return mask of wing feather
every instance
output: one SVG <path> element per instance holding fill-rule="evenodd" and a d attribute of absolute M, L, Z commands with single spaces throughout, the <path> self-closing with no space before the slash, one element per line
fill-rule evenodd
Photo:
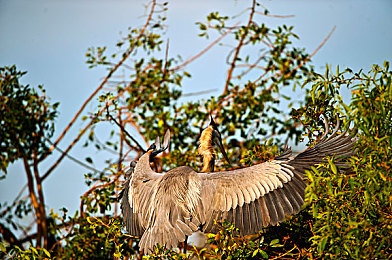
<path fill-rule="evenodd" d="M 262 217 L 263 222 L 263 226 L 268 226 L 270 223 L 271 219 L 268 208 L 267 207 L 265 200 L 265 195 L 258 200 L 260 207 L 262 211 L 263 219 Z"/>
<path fill-rule="evenodd" d="M 209 190 L 208 192 L 215 195 L 208 197 L 214 201 L 209 203 L 215 206 L 209 210 L 226 211 L 224 217 L 233 221 L 236 227 L 240 229 L 241 233 L 246 234 L 253 232 L 262 226 L 275 225 L 279 222 L 283 221 L 286 215 L 296 214 L 304 203 L 305 190 L 306 185 L 303 179 L 306 170 L 310 170 L 313 165 L 325 161 L 325 156 L 337 156 L 335 165 L 345 167 L 347 164 L 347 158 L 345 157 L 353 154 L 352 148 L 355 144 L 356 140 L 351 136 L 344 136 L 343 134 L 328 138 L 294 157 L 291 157 L 291 150 L 287 150 L 281 155 L 277 157 L 273 160 L 249 167 L 228 171 L 219 172 L 207 174 L 198 174 L 201 184 L 201 196 L 203 197 L 205 193 L 203 191 L 205 186 L 212 186 L 215 190 Z M 223 202 L 220 194 L 224 194 L 226 198 Z M 211 228 L 209 225 L 204 231 L 208 232 Z M 206 213 L 205 215 L 213 216 Z"/>
<path fill-rule="evenodd" d="M 244 186 L 241 190 L 244 196 L 244 203 L 247 204 L 251 202 L 252 200 L 251 194 L 250 193 L 248 189 L 250 187 L 246 185 L 247 186 Z"/>
<path fill-rule="evenodd" d="M 277 222 L 282 222 L 285 218 L 284 210 L 281 204 L 282 203 L 276 203 L 280 201 L 279 200 L 276 194 L 277 192 L 278 194 L 279 190 L 274 190 L 274 191 L 270 193 L 270 196 L 271 200 L 275 207 L 277 215 Z"/>
<path fill-rule="evenodd" d="M 303 205 L 306 185 L 303 179 L 304 173 L 314 165 L 325 161 L 325 156 L 336 156 L 337 167 L 347 167 L 347 161 L 345 157 L 355 153 L 351 149 L 356 141 L 351 137 L 343 134 L 328 138 L 294 157 L 291 156 L 291 150 L 287 150 L 273 160 L 241 169 L 212 173 L 197 173 L 188 167 L 177 167 L 163 176 L 152 171 L 149 165 L 149 161 L 144 157 L 144 164 L 138 163 L 135 168 L 135 173 L 125 185 L 125 189 L 123 193 L 122 209 L 127 230 L 134 235 L 143 235 L 140 243 L 141 249 L 151 249 L 157 243 L 162 243 L 169 247 L 176 247 L 179 241 L 184 241 L 186 236 L 190 234 L 199 227 L 205 232 L 212 232 L 217 230 L 214 220 L 219 221 L 225 219 L 233 222 L 243 235 L 257 232 L 263 226 L 274 225 L 284 220 L 285 216 L 297 213 Z"/>

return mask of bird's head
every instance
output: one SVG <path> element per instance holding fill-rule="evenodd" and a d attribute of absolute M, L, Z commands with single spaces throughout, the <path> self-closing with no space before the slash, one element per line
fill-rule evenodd
<path fill-rule="evenodd" d="M 228 163 L 230 164 L 230 162 L 223 146 L 221 134 L 218 129 L 217 125 L 214 121 L 211 115 L 210 118 L 210 122 L 208 128 L 210 128 L 212 132 L 211 133 L 211 138 L 212 144 L 217 146 L 223 155 L 223 156 Z"/>
<path fill-rule="evenodd" d="M 161 143 L 159 136 L 156 138 L 155 143 L 154 143 L 148 148 L 146 152 L 152 151 L 151 152 L 151 158 L 152 158 L 156 156 L 160 153 L 164 151 L 169 147 L 170 143 L 170 130 L 168 129 L 165 134 L 163 141 L 163 143 Z"/>

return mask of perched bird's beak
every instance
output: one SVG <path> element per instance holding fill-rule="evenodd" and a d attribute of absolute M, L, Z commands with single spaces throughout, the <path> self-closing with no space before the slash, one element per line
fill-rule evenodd
<path fill-rule="evenodd" d="M 230 164 L 230 162 L 229 158 L 228 158 L 224 148 L 222 142 L 221 138 L 217 137 L 216 140 L 216 142 L 220 150 L 223 155 L 223 156 L 228 163 Z"/>

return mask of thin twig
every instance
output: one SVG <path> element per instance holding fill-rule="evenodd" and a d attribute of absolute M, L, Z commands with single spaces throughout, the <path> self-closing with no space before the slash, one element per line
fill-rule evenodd
<path fill-rule="evenodd" d="M 99 173 L 100 171 L 88 165 L 72 156 L 66 153 L 61 149 L 57 146 L 55 146 L 55 149 L 66 156 L 67 157 L 71 160 L 80 165 L 94 172 Z M 49 143 L 53 145 L 53 143 L 48 139 L 46 139 Z"/>
<path fill-rule="evenodd" d="M 269 17 L 280 18 L 291 18 L 296 16 L 294 15 L 278 15 L 266 14 L 259 11 L 255 11 L 255 13 L 265 16 Z"/>
<path fill-rule="evenodd" d="M 212 89 L 201 91 L 195 92 L 185 93 L 180 96 L 182 97 L 196 96 L 201 95 L 208 94 L 214 92 L 218 90 L 218 88 L 214 88 Z"/>
<path fill-rule="evenodd" d="M 50 148 L 49 152 L 53 150 L 56 145 L 60 142 L 71 127 L 84 109 L 87 105 L 93 98 L 103 87 L 111 77 L 116 70 L 121 66 L 133 51 L 136 47 L 138 45 L 133 45 L 130 49 L 125 52 L 122 59 L 118 62 L 116 66 L 111 69 L 108 74 L 99 86 L 90 96 L 83 104 L 81 108 L 79 110 L 75 115 L 74 117 L 63 131 L 62 133 Z M 146 22 L 135 40 L 136 43 L 142 36 L 147 27 L 150 22 L 156 4 L 156 0 L 153 0 L 152 3 L 151 10 L 148 17 Z"/>
<path fill-rule="evenodd" d="M 228 71 L 228 73 L 225 85 L 224 90 L 222 94 L 223 96 L 228 90 L 228 89 L 232 76 L 233 71 L 235 67 L 235 64 L 237 60 L 239 53 L 245 39 L 248 34 L 244 32 L 242 35 L 238 45 L 236 48 L 235 54 L 234 54 L 230 68 Z M 253 4 L 252 5 L 250 14 L 247 26 L 246 27 L 248 29 L 251 24 L 253 19 L 253 17 L 255 10 L 256 0 L 253 0 Z"/>
<path fill-rule="evenodd" d="M 182 64 L 173 68 L 170 69 L 170 71 L 173 71 L 181 69 L 201 56 L 205 53 L 215 45 L 219 42 L 230 33 L 233 29 L 230 29 L 227 31 L 214 41 L 210 44 L 204 49 L 196 55 L 186 61 Z M 239 24 L 238 22 L 235 26 Z"/>
<path fill-rule="evenodd" d="M 237 76 L 235 77 L 237 78 L 241 78 L 251 71 L 253 68 L 257 68 L 265 70 L 267 68 L 256 65 L 267 55 L 267 52 L 265 52 L 252 64 L 241 64 L 236 66 L 239 67 L 250 67 L 239 75 Z"/>
<path fill-rule="evenodd" d="M 51 167 L 47 170 L 45 174 L 43 175 L 42 180 L 46 179 L 49 175 L 59 164 L 73 147 L 80 139 L 89 128 L 94 124 L 96 119 L 106 110 L 106 106 L 105 106 L 97 113 L 85 127 L 81 130 L 80 130 L 79 134 L 71 143 L 64 152 Z M 116 97 L 110 100 L 110 102 L 106 105 L 110 106 L 113 101 L 117 99 L 122 95 L 124 91 L 128 89 L 128 87 L 127 87 L 123 89 L 122 89 Z"/>
<path fill-rule="evenodd" d="M 294 71 L 296 71 L 311 59 L 325 44 L 331 36 L 335 30 L 336 28 L 336 26 L 333 27 L 333 28 L 327 36 L 317 48 L 305 59 L 298 65 L 292 70 L 287 73 L 284 77 L 285 78 L 289 77 Z M 264 80 L 264 81 L 268 81 L 270 79 L 274 77 L 281 76 L 282 72 L 280 71 L 279 71 Z M 268 72 L 267 70 L 266 72 L 254 81 L 253 83 L 255 83 L 262 79 Z M 273 86 L 272 84 L 271 87 Z"/>
<path fill-rule="evenodd" d="M 335 30 L 336 28 L 336 26 L 334 26 L 330 32 L 320 45 L 305 59 L 295 68 L 283 77 L 287 78 L 292 72 L 293 72 L 297 70 L 301 67 L 313 57 L 325 44 L 331 36 Z"/>
<path fill-rule="evenodd" d="M 108 110 L 108 106 L 106 106 L 107 111 L 107 115 L 121 130 L 122 131 L 134 142 L 135 142 L 138 147 L 145 153 L 145 149 L 139 144 L 135 138 L 130 135 L 120 123 L 118 123 L 116 119 L 111 116 Z M 133 146 L 130 144 L 129 143 L 125 137 L 124 139 L 131 148 Z"/>
<path fill-rule="evenodd" d="M 81 112 L 87 104 L 93 97 L 104 85 L 111 76 L 133 51 L 136 45 L 134 45 L 125 53 L 122 60 L 118 63 L 116 67 L 111 70 L 108 75 L 97 89 L 89 98 L 83 105 L 81 109 L 77 113 L 73 119 L 53 145 L 50 149 L 50 151 L 54 149 L 72 125 L 80 114 Z M 65 156 L 79 140 L 81 137 L 94 122 L 94 119 L 98 118 L 99 114 L 100 116 L 105 109 L 104 107 L 85 128 L 81 130 L 79 134 L 67 148 L 61 156 L 49 169 L 44 175 L 41 180 L 43 180 L 55 169 Z M 148 17 L 146 22 L 136 39 L 136 41 L 140 39 L 147 27 L 150 22 L 156 4 L 156 0 L 153 0 L 152 3 L 151 10 Z M 123 93 L 126 88 L 124 88 L 117 96 L 117 98 Z"/>

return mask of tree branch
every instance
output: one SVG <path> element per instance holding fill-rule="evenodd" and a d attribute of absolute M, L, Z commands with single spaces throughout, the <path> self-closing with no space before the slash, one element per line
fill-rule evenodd
<path fill-rule="evenodd" d="M 37 190 L 39 198 L 40 222 L 39 220 L 39 222 L 41 226 L 42 231 L 42 235 L 44 240 L 43 248 L 47 248 L 48 244 L 48 235 L 46 221 L 46 216 L 44 198 L 42 186 L 42 180 L 39 175 L 38 166 L 38 160 L 34 154 L 33 159 L 33 169 L 37 187 Z"/>
<path fill-rule="evenodd" d="M 8 242 L 8 243 L 12 245 L 16 245 L 22 248 L 23 248 L 22 244 L 17 238 L 12 231 L 5 226 L 1 223 L 0 224 L 0 234 L 2 234 L 3 239 Z"/>
<path fill-rule="evenodd" d="M 204 49 L 196 55 L 186 61 L 182 64 L 170 69 L 170 71 L 173 71 L 181 69 L 201 56 L 205 53 L 215 45 L 219 42 L 230 33 L 233 29 L 230 29 L 227 31 L 210 44 Z M 239 24 L 238 22 L 235 26 Z"/>
<path fill-rule="evenodd" d="M 291 18 L 296 16 L 294 15 L 278 15 L 266 14 L 259 11 L 255 11 L 255 13 L 265 16 L 269 17 L 278 18 Z"/>
<path fill-rule="evenodd" d="M 135 142 L 139 149 L 143 151 L 144 154 L 145 152 L 145 151 L 142 146 L 138 143 L 136 139 L 129 134 L 121 124 L 117 122 L 117 120 L 112 117 L 108 110 L 108 106 L 106 106 L 107 110 L 107 115 L 121 130 L 124 133 L 134 142 Z M 132 146 L 125 137 L 124 139 L 131 148 Z"/>
<path fill-rule="evenodd" d="M 99 92 L 111 77 L 116 70 L 122 65 L 132 52 L 133 52 L 137 45 L 133 45 L 132 47 L 125 52 L 121 60 L 110 70 L 108 74 L 99 86 L 90 96 L 83 104 L 82 106 L 75 115 L 74 117 L 63 131 L 62 133 L 50 148 L 49 152 L 53 150 L 56 145 L 60 142 L 82 112 L 95 95 Z M 146 22 L 138 35 L 135 40 L 136 43 L 142 36 L 151 20 L 156 4 L 156 0 L 152 0 L 152 5 L 147 19 Z"/>
<path fill-rule="evenodd" d="M 242 34 L 242 35 L 238 45 L 236 48 L 235 54 L 234 54 L 230 68 L 228 71 L 228 73 L 225 85 L 224 90 L 222 94 L 223 96 L 228 90 L 228 89 L 232 76 L 233 71 L 235 67 L 235 64 L 239 54 L 241 48 L 245 39 L 248 34 L 248 32 L 247 31 Z M 253 0 L 253 2 L 249 18 L 246 28 L 249 28 L 252 22 L 255 11 L 256 0 Z"/>
<path fill-rule="evenodd" d="M 72 156 L 66 153 L 60 148 L 57 146 L 55 146 L 55 149 L 61 153 L 62 154 L 63 154 L 71 160 L 80 165 L 92 171 L 97 173 L 100 172 L 100 171 L 88 165 Z M 53 145 L 53 143 L 48 139 L 46 139 L 49 143 Z"/>
<path fill-rule="evenodd" d="M 35 193 L 33 175 L 31 171 L 30 167 L 26 158 L 24 157 L 23 159 L 25 170 L 27 177 L 29 192 L 30 198 L 34 208 L 36 214 L 37 220 L 37 238 L 36 236 L 37 242 L 37 247 L 41 247 L 41 243 L 42 231 L 40 223 L 41 219 L 41 214 L 38 201 Z"/>

